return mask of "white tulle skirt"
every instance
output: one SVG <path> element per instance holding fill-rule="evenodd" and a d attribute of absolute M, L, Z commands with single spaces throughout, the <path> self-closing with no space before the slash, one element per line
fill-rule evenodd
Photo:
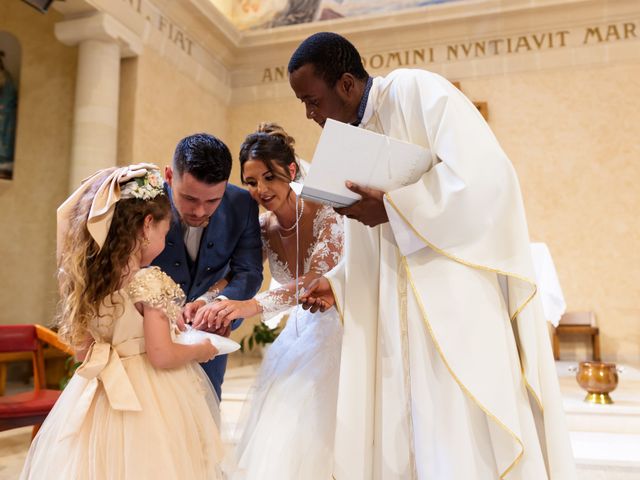
<path fill-rule="evenodd" d="M 119 411 L 112 408 L 100 382 L 87 413 L 80 419 L 77 406 L 88 385 L 88 380 L 76 374 L 69 383 L 32 443 L 20 478 L 38 480 L 55 479 L 130 480 L 151 479 L 221 479 L 222 475 L 219 466 L 223 452 L 216 420 L 219 410 L 215 394 L 205 374 L 197 364 L 190 364 L 173 370 L 158 370 L 152 367 L 146 355 L 142 354 L 123 359 L 122 363 L 142 407 L 141 411 Z M 70 434 L 68 426 L 72 424 L 79 426 Z"/>
<path fill-rule="evenodd" d="M 251 396 L 240 441 L 236 450 L 237 472 L 231 477 L 235 480 L 326 480 L 331 478 L 333 467 L 333 452 L 336 417 L 336 406 L 342 335 L 342 326 L 335 308 L 323 313 L 314 314 L 297 307 L 291 313 L 286 326 L 267 352 Z"/>

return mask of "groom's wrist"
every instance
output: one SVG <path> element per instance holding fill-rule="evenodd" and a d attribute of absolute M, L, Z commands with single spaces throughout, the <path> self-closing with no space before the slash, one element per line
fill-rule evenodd
<path fill-rule="evenodd" d="M 207 305 L 214 302 L 224 300 L 228 300 L 228 297 L 221 295 L 217 294 L 217 292 L 206 292 L 206 293 L 195 299 L 197 300 L 194 301 L 202 301 Z"/>

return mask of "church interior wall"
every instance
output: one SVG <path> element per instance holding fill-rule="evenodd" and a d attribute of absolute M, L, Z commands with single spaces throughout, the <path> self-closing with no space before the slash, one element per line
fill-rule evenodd
<path fill-rule="evenodd" d="M 640 312 L 635 295 L 640 279 L 640 252 L 637 247 L 640 237 L 637 208 L 640 203 L 640 193 L 636 187 L 640 176 L 640 145 L 633 139 L 638 137 L 640 121 L 640 101 L 636 79 L 640 72 L 640 63 L 621 63 L 572 69 L 564 68 L 547 71 L 521 73 L 462 81 L 463 89 L 473 98 L 489 102 L 491 127 L 517 170 L 523 194 L 532 241 L 545 242 L 551 251 L 568 309 L 572 311 L 590 310 L 595 312 L 600 330 L 600 341 L 604 359 L 637 363 L 640 356 Z M 561 357 L 567 359 L 589 358 L 588 339 L 562 342 Z"/>
<path fill-rule="evenodd" d="M 51 318 L 56 300 L 55 263 L 55 209 L 67 194 L 77 50 L 63 45 L 54 38 L 54 25 L 62 16 L 52 11 L 46 16 L 34 14 L 34 10 L 21 1 L 0 2 L 0 31 L 10 32 L 20 43 L 22 56 L 20 72 L 14 171 L 12 180 L 0 180 L 0 250 L 1 254 L 0 279 L 0 323 L 47 323 Z"/>
<path fill-rule="evenodd" d="M 170 164 L 177 142 L 183 137 L 198 132 L 209 132 L 228 142 L 229 132 L 226 104 L 211 92 L 206 90 L 191 78 L 176 68 L 153 49 L 147 48 L 138 58 L 125 60 L 127 64 L 123 70 L 121 85 L 127 93 L 121 95 L 119 134 L 119 144 L 123 151 L 118 163 L 152 162 L 162 166 Z M 133 102 L 133 108 L 129 105 Z"/>

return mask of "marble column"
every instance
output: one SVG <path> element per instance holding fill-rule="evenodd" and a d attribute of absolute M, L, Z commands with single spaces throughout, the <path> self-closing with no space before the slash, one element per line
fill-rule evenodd
<path fill-rule="evenodd" d="M 120 68 L 120 58 L 139 55 L 142 51 L 142 39 L 106 13 L 97 13 L 90 16 L 60 22 L 55 25 L 55 34 L 57 39 L 67 45 L 78 46 L 78 61 L 72 135 L 71 161 L 69 191 L 75 190 L 83 179 L 100 169 L 116 165 Z"/>

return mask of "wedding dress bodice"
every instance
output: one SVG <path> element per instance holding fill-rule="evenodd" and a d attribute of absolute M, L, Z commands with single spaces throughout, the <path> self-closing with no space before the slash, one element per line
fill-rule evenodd
<path fill-rule="evenodd" d="M 300 282 L 310 274 L 321 276 L 333 268 L 339 261 L 342 255 L 344 235 L 342 218 L 330 207 L 322 206 L 317 211 L 313 220 L 312 229 L 299 228 L 299 251 L 302 256 L 302 271 L 297 271 Z M 273 212 L 266 212 L 260 216 L 261 233 L 263 246 L 263 255 L 268 261 L 272 277 L 283 286 L 258 294 L 256 299 L 263 309 L 263 319 L 268 319 L 296 305 L 296 265 L 290 266 L 287 260 L 283 243 L 279 233 L 275 233 L 268 226 L 276 220 Z"/>

